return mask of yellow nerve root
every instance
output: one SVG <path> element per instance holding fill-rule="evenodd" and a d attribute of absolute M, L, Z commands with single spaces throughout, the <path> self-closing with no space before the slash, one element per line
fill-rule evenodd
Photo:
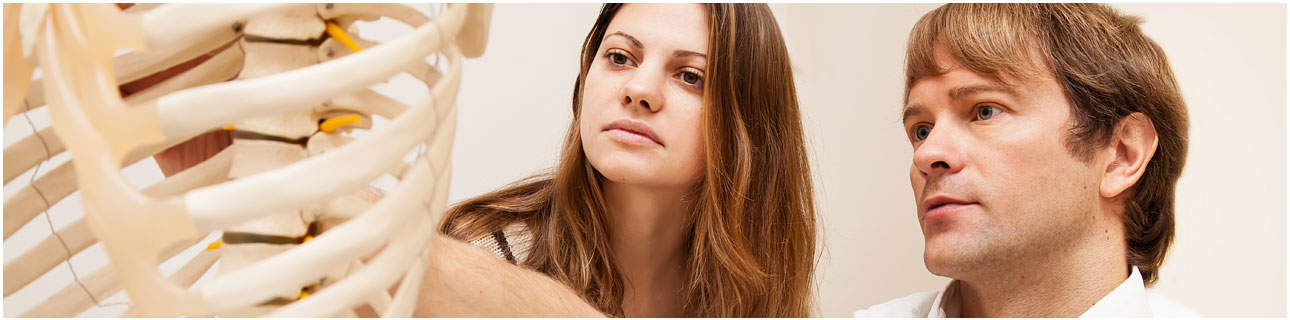
<path fill-rule="evenodd" d="M 319 130 L 320 130 L 326 133 L 331 133 L 338 128 L 348 125 L 360 122 L 362 118 L 358 115 L 353 114 L 349 115 L 343 116 L 328 119 L 322 122 L 319 126 Z"/>
<path fill-rule="evenodd" d="M 352 52 L 357 52 L 363 49 L 349 37 L 346 32 L 342 29 L 333 21 L 326 21 L 326 30 L 329 35 L 348 47 Z"/>

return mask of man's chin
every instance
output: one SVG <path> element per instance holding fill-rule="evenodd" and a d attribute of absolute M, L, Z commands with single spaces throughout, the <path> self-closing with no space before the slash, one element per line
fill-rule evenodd
<path fill-rule="evenodd" d="M 954 242 L 949 239 L 930 239 L 925 243 L 924 262 L 928 271 L 935 275 L 953 278 L 957 275 L 961 274 L 971 269 L 980 262 L 979 255 L 976 249 L 966 245 L 962 242 Z"/>

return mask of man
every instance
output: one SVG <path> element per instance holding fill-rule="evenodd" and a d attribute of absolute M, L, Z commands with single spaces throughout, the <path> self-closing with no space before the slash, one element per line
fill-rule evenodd
<path fill-rule="evenodd" d="M 857 312 L 856 316 L 919 317 L 1061 317 L 1094 316 L 1136 317 L 1193 315 L 1190 310 L 1150 293 L 1146 288 L 1154 283 L 1173 236 L 1174 188 L 1183 168 L 1187 145 L 1187 119 L 1185 105 L 1162 49 L 1139 30 L 1140 18 L 1123 15 L 1103 4 L 950 4 L 927 13 L 913 28 L 907 50 L 907 79 L 903 123 L 915 152 L 910 176 L 925 242 L 924 262 L 931 273 L 955 279 L 943 290 L 912 295 Z"/>

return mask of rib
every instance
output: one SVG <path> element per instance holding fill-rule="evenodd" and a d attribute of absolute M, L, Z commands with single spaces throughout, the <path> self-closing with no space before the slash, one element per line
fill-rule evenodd
<path fill-rule="evenodd" d="M 34 134 L 26 137 L 10 146 L 4 149 L 4 185 L 8 183 L 37 164 L 65 151 L 65 147 L 53 132 L 52 128 L 44 128 Z"/>

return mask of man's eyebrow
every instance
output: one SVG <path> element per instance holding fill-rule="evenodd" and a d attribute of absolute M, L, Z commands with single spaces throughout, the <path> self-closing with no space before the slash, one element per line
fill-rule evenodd
<path fill-rule="evenodd" d="M 627 38 L 635 48 L 639 49 L 643 48 L 643 44 L 639 40 L 632 36 L 624 32 L 620 31 L 615 31 L 617 32 L 612 33 L 605 37 L 606 39 L 610 36 L 618 35 Z"/>
<path fill-rule="evenodd" d="M 905 123 L 910 117 L 917 116 L 923 112 L 923 106 L 917 103 L 913 103 L 907 105 L 903 107 L 901 115 L 901 123 Z"/>
<path fill-rule="evenodd" d="M 674 50 L 674 57 L 681 58 L 691 56 L 695 56 L 707 59 L 707 55 L 705 54 L 692 51 L 682 50 Z"/>
<path fill-rule="evenodd" d="M 997 92 L 1015 96 L 1016 91 L 1010 87 L 998 84 L 976 84 L 966 86 L 958 87 L 950 90 L 949 94 L 950 100 L 959 100 L 980 92 Z"/>
<path fill-rule="evenodd" d="M 976 84 L 952 88 L 948 94 L 951 100 L 960 100 L 975 94 L 982 92 L 997 92 L 1010 95 L 1016 95 L 1016 91 L 1010 87 L 998 84 Z M 924 108 L 920 103 L 910 103 L 902 108 L 901 117 L 902 124 L 911 117 L 916 116 L 922 113 Z"/>

